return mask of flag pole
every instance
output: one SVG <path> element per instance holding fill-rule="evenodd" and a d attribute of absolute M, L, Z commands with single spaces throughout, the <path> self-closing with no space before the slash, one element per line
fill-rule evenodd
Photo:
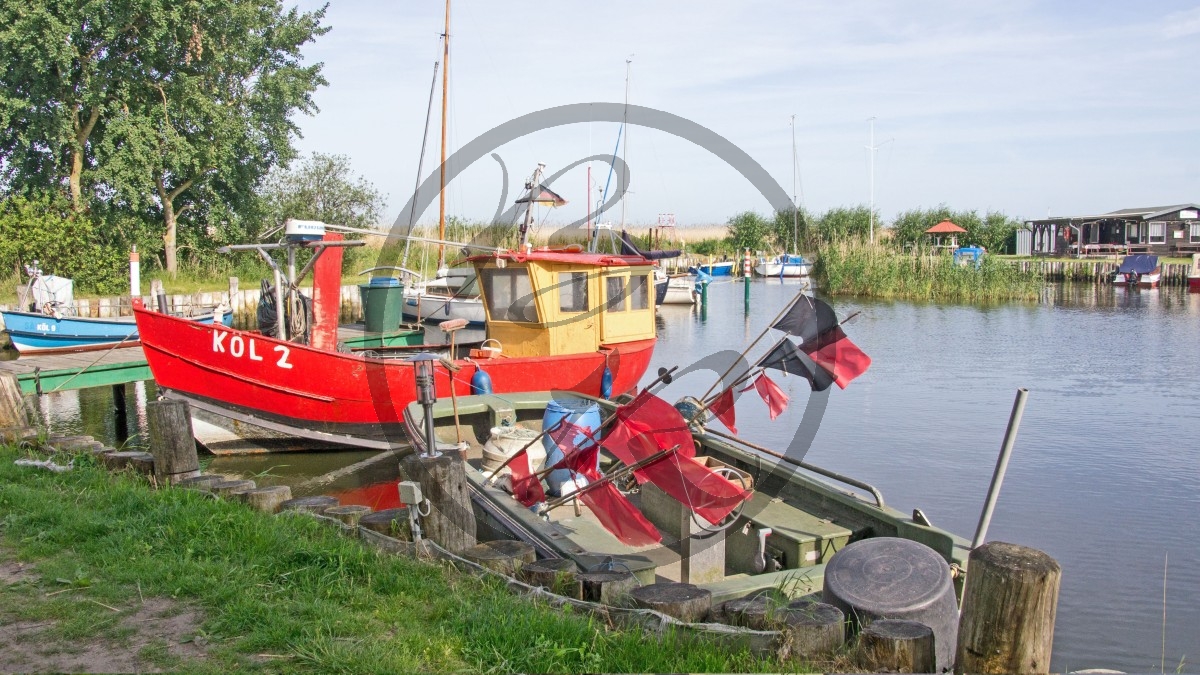
<path fill-rule="evenodd" d="M 697 418 L 702 414 L 708 412 L 709 407 L 729 390 L 741 385 L 748 381 L 759 374 L 763 373 L 766 369 L 755 366 L 739 379 L 727 387 L 722 389 L 710 397 L 701 401 L 702 405 L 696 413 Z M 855 311 L 837 324 L 834 328 L 840 328 L 847 324 L 861 314 L 861 311 Z M 786 335 L 768 350 L 768 354 L 778 348 L 782 343 L 788 339 Z"/>
<path fill-rule="evenodd" d="M 552 501 L 547 502 L 539 509 L 539 513 L 545 513 L 569 502 L 586 493 L 607 485 L 618 479 L 623 478 L 636 471 L 656 463 L 666 458 L 679 449 L 680 443 L 671 448 L 660 451 L 631 465 L 619 468 L 603 476 L 598 480 L 587 485 L 576 491 Z"/>
<path fill-rule="evenodd" d="M 501 471 L 519 456 L 544 437 L 551 431 L 559 426 L 566 419 L 565 417 L 549 428 L 544 428 L 540 433 L 521 448 L 510 456 L 498 467 L 493 471 L 492 476 L 485 481 L 485 485 L 494 485 Z M 672 373 L 680 368 L 675 366 L 663 372 L 644 388 L 648 390 L 663 382 L 669 383 Z M 610 415 L 602 419 L 598 426 L 602 428 L 613 420 L 617 414 L 615 410 Z"/>
<path fill-rule="evenodd" d="M 802 289 L 791 302 L 787 304 L 783 310 L 773 319 L 756 339 L 742 351 L 738 358 L 713 384 L 700 398 L 701 401 L 708 399 L 710 395 L 713 391 L 722 381 L 757 344 L 773 327 L 805 294 Z"/>

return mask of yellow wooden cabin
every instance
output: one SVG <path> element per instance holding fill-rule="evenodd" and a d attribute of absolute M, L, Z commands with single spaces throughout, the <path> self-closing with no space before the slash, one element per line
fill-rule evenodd
<path fill-rule="evenodd" d="M 505 357 L 552 356 L 595 351 L 606 346 L 655 338 L 653 262 L 637 256 L 606 255 L 542 249 L 528 252 L 500 252 L 490 255 L 473 257 L 487 316 L 487 335 L 501 344 Z"/>

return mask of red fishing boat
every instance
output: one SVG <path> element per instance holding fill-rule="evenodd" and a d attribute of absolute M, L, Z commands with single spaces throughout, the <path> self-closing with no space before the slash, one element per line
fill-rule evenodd
<path fill-rule="evenodd" d="M 257 331 L 203 325 L 135 307 L 135 316 L 149 365 L 162 394 L 190 402 L 195 416 L 273 450 L 344 446 L 382 449 L 405 445 L 402 410 L 416 399 L 415 364 L 404 354 L 339 352 L 336 339 L 342 248 L 341 235 L 321 233 L 322 239 L 232 248 L 286 248 L 291 256 L 300 247 L 314 250 L 311 326 L 304 336 L 282 339 Z M 655 343 L 652 261 L 639 256 L 584 253 L 579 247 L 527 249 L 523 251 L 496 251 L 467 258 L 477 272 L 487 314 L 487 349 L 473 350 L 469 359 L 447 354 L 434 372 L 438 397 L 562 389 L 593 395 L 617 395 L 634 389 L 648 365 Z M 292 307 L 292 296 L 279 296 L 279 306 Z M 295 279 L 281 284 L 295 290 Z"/>

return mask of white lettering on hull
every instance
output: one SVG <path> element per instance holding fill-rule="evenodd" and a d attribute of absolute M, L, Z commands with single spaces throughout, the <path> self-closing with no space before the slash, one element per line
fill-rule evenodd
<path fill-rule="evenodd" d="M 212 352 L 222 354 L 226 353 L 235 358 L 247 358 L 252 361 L 265 361 L 264 357 L 258 353 L 256 340 L 252 337 L 245 338 L 241 335 L 232 335 L 227 331 L 213 329 L 213 335 Z M 290 354 L 290 348 L 283 345 L 277 345 L 273 347 L 273 352 L 279 354 L 275 366 L 284 369 L 293 369 L 293 364 L 288 361 Z"/>

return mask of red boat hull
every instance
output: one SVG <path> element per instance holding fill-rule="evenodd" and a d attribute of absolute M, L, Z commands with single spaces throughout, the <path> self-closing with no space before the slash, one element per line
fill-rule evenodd
<path fill-rule="evenodd" d="M 157 383 L 168 395 L 189 399 L 209 414 L 260 425 L 278 434 L 360 447 L 392 447 L 404 444 L 403 408 L 416 399 L 414 364 L 408 361 L 375 358 L 320 350 L 267 337 L 255 332 L 205 325 L 135 308 L 135 315 L 147 360 Z M 598 395 L 606 362 L 613 375 L 613 394 L 632 391 L 648 367 L 656 339 L 608 345 L 595 352 L 556 356 L 504 358 L 456 362 L 462 368 L 451 378 L 445 366 L 435 367 L 437 396 L 468 395 L 472 376 L 481 368 L 490 376 L 495 394 L 558 389 Z"/>

